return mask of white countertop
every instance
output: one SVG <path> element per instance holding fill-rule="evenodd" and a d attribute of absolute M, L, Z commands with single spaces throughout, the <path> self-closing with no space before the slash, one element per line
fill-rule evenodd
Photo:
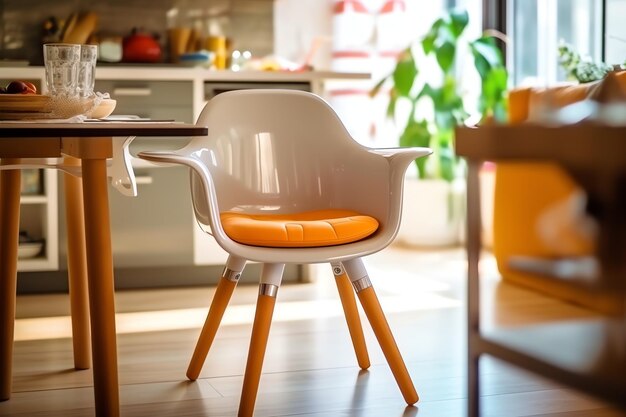
<path fill-rule="evenodd" d="M 322 96 L 329 82 L 338 82 L 354 80 L 366 81 L 372 77 L 367 73 L 353 73 L 326 71 L 245 71 L 211 70 L 200 67 L 185 67 L 163 64 L 156 64 L 152 65 L 98 65 L 96 69 L 96 80 L 131 81 L 188 81 L 192 83 L 192 106 L 194 121 L 198 117 L 206 102 L 205 89 L 205 82 L 266 82 L 283 83 L 306 82 L 310 84 L 311 91 Z M 0 70 L 0 78 L 7 80 L 40 80 L 42 86 L 44 83 L 44 66 L 17 66 L 13 67 L 3 66 Z"/>
<path fill-rule="evenodd" d="M 328 71 L 304 71 L 300 72 L 280 71 L 245 71 L 211 70 L 199 67 L 185 67 L 161 65 L 156 64 L 152 66 L 147 65 L 129 66 L 119 66 L 101 65 L 96 67 L 96 78 L 114 80 L 134 79 L 151 80 L 187 80 L 210 81 L 286 82 L 317 82 L 327 80 L 366 80 L 370 78 L 370 73 L 351 73 Z M 26 67 L 2 67 L 0 72 L 3 79 L 17 79 L 40 78 L 44 77 L 44 68 L 40 66 L 30 66 Z"/>

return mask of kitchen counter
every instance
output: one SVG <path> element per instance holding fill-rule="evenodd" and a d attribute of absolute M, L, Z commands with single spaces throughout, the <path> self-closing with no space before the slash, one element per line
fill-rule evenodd
<path fill-rule="evenodd" d="M 211 70 L 199 67 L 185 67 L 172 64 L 136 65 L 114 65 L 99 64 L 96 69 L 96 77 L 100 79 L 108 79 L 117 80 L 141 78 L 147 80 L 186 80 L 213 81 L 241 81 L 264 82 L 310 82 L 315 83 L 327 80 L 366 80 L 370 78 L 370 73 L 352 73 L 328 71 L 245 71 Z M 1 67 L 2 79 L 15 78 L 43 78 L 45 68 L 41 66 L 29 66 L 27 67 Z"/>
<path fill-rule="evenodd" d="M 194 121 L 206 103 L 204 84 L 208 82 L 244 82 L 267 83 L 308 83 L 312 92 L 320 95 L 324 95 L 324 86 L 329 81 L 370 80 L 370 73 L 355 73 L 328 71 L 245 71 L 211 70 L 200 67 L 187 67 L 174 64 L 147 64 L 123 65 L 99 64 L 96 69 L 96 80 L 104 80 L 121 81 L 126 80 L 137 81 L 192 81 Z M 5 80 L 21 79 L 30 80 L 40 80 L 40 85 L 44 85 L 44 66 L 29 66 L 23 67 L 0 67 L 0 79 Z"/>

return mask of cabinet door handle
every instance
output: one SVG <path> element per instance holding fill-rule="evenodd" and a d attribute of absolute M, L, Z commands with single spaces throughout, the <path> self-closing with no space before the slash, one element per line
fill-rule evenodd
<path fill-rule="evenodd" d="M 146 88 L 148 87 L 142 88 L 141 87 L 135 88 L 123 88 L 114 88 L 113 93 L 114 96 L 151 96 L 152 92 L 151 88 Z"/>
<path fill-rule="evenodd" d="M 135 180 L 137 185 L 146 185 L 151 184 L 153 183 L 153 179 L 152 176 L 147 175 L 144 175 L 140 176 L 136 176 Z"/>

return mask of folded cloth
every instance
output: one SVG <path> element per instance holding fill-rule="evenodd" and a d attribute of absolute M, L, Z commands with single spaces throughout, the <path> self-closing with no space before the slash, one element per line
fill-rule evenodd
<path fill-rule="evenodd" d="M 23 123 L 21 124 L 38 123 L 81 123 L 86 120 L 86 116 L 81 114 L 82 115 L 78 115 L 63 119 L 33 119 L 11 120 L 0 120 L 0 124 L 12 124 Z"/>

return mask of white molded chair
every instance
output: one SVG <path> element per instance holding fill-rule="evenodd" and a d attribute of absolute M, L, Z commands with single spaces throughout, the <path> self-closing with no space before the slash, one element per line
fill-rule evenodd
<path fill-rule="evenodd" d="M 394 239 L 400 223 L 403 183 L 406 169 L 413 160 L 432 153 L 426 148 L 369 149 L 354 141 L 329 105 L 315 94 L 289 90 L 242 90 L 219 94 L 207 104 L 196 123 L 210 127 L 208 137 L 195 137 L 183 150 L 162 152 L 140 152 L 139 157 L 153 162 L 182 164 L 190 168 L 192 200 L 198 224 L 213 236 L 229 257 L 187 372 L 189 379 L 197 379 L 234 288 L 247 261 L 263 262 L 258 298 L 239 410 L 239 416 L 252 416 L 275 301 L 285 263 L 330 263 L 336 279 L 359 365 L 364 369 L 370 366 L 353 291 L 349 288 L 351 281 L 406 402 L 413 405 L 419 399 L 382 311 L 361 258 L 385 248 Z"/>

